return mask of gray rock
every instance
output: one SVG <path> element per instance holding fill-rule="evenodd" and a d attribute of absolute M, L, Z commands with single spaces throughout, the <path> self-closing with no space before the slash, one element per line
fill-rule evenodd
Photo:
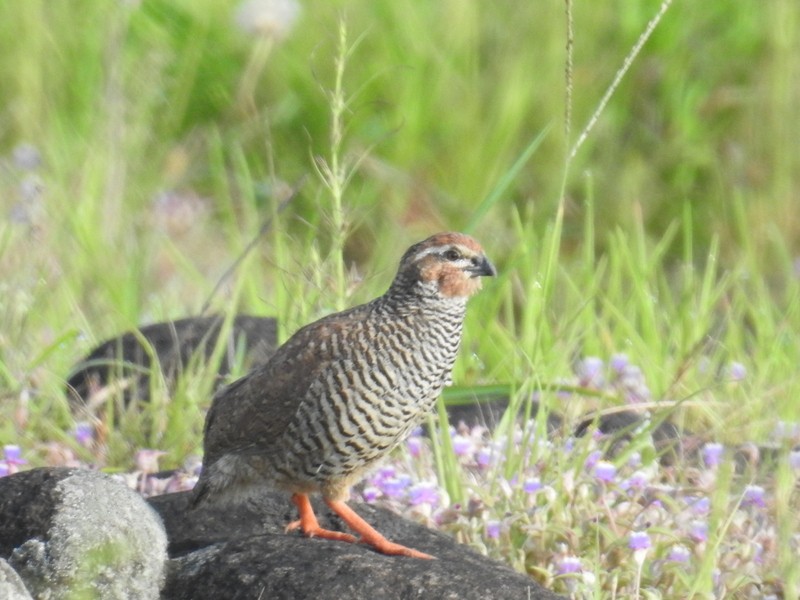
<path fill-rule="evenodd" d="M 24 583 L 20 577 L 8 563 L 8 562 L 0 558 L 0 600 L 32 600 L 30 595 L 25 587 Z"/>
<path fill-rule="evenodd" d="M 434 555 L 435 561 L 381 555 L 365 545 L 305 538 L 298 533 L 284 533 L 285 525 L 296 517 L 288 495 L 278 492 L 270 493 L 252 502 L 237 506 L 189 509 L 189 492 L 152 497 L 148 502 L 161 515 L 168 533 L 170 558 L 162 598 L 169 600 L 242 599 L 262 598 L 294 600 L 314 599 L 319 600 L 348 598 L 502 600 L 519 598 L 549 600 L 561 597 L 540 586 L 530 578 L 456 543 L 448 536 L 403 519 L 385 510 L 362 504 L 353 505 L 359 514 L 390 539 Z M 311 501 L 323 527 L 344 530 L 342 523 L 316 498 Z"/>
<path fill-rule="evenodd" d="M 42 468 L 0 478 L 0 554 L 16 571 L 34 597 L 52 599 L 81 597 L 146 599 L 159 597 L 159 590 L 163 582 L 166 553 L 166 536 L 161 522 L 140 496 L 106 475 L 84 470 L 60 468 Z"/>

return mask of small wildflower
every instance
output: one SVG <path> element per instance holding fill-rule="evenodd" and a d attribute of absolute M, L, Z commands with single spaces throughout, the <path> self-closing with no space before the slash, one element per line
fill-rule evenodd
<path fill-rule="evenodd" d="M 699 520 L 691 521 L 689 532 L 690 538 L 696 542 L 701 543 L 706 542 L 708 539 L 709 527 L 706 521 Z"/>
<path fill-rule="evenodd" d="M 475 455 L 475 459 L 477 464 L 482 467 L 486 467 L 490 465 L 494 457 L 494 454 L 491 447 L 483 446 L 477 451 Z"/>
<path fill-rule="evenodd" d="M 408 481 L 399 477 L 389 477 L 380 482 L 379 486 L 384 495 L 390 498 L 398 498 L 402 496 L 408 486 Z"/>
<path fill-rule="evenodd" d="M 755 506 L 759 508 L 766 508 L 765 495 L 765 491 L 763 487 L 758 485 L 748 485 L 745 489 L 742 502 L 742 506 Z"/>
<path fill-rule="evenodd" d="M 742 363 L 733 361 L 728 367 L 727 373 L 730 380 L 737 382 L 743 381 L 746 377 L 747 373 L 747 369 Z"/>
<path fill-rule="evenodd" d="M 579 379 L 580 385 L 584 387 L 601 388 L 604 384 L 604 375 L 603 377 L 604 363 L 599 357 L 589 357 L 583 358 L 576 366 L 576 373 Z"/>
<path fill-rule="evenodd" d="M 630 456 L 627 462 L 628 466 L 632 468 L 636 468 L 642 465 L 642 461 L 640 452 L 633 452 Z"/>
<path fill-rule="evenodd" d="M 94 428 L 87 422 L 77 422 L 73 434 L 73 435 L 78 444 L 87 448 L 92 445 L 94 434 Z"/>
<path fill-rule="evenodd" d="M 617 471 L 616 467 L 608 461 L 600 460 L 595 464 L 593 471 L 594 476 L 599 480 L 606 483 L 613 481 L 616 475 Z"/>
<path fill-rule="evenodd" d="M 563 575 L 575 573 L 580 573 L 582 570 L 582 566 L 580 558 L 573 556 L 565 556 L 556 563 L 556 571 L 559 575 Z"/>
<path fill-rule="evenodd" d="M 688 563 L 691 557 L 691 552 L 685 545 L 681 544 L 677 544 L 672 546 L 667 557 L 670 561 L 682 563 Z"/>
<path fill-rule="evenodd" d="M 692 513 L 697 516 L 703 516 L 707 515 L 710 511 L 710 498 L 706 497 L 701 497 L 690 502 L 689 507 Z"/>
<path fill-rule="evenodd" d="M 459 434 L 455 434 L 452 439 L 452 445 L 454 453 L 458 456 L 466 456 L 472 453 L 474 449 L 474 446 L 472 440 Z"/>
<path fill-rule="evenodd" d="M 611 356 L 610 362 L 610 366 L 612 370 L 618 374 L 621 374 L 629 364 L 629 360 L 627 355 L 623 353 L 618 353 Z"/>
<path fill-rule="evenodd" d="M 497 520 L 488 520 L 486 523 L 486 536 L 490 539 L 498 539 L 500 536 L 501 523 Z"/>
<path fill-rule="evenodd" d="M 629 537 L 629 548 L 635 551 L 640 550 L 647 550 L 652 546 L 649 534 L 643 531 L 633 531 Z"/>
<path fill-rule="evenodd" d="M 523 490 L 527 493 L 531 494 L 539 491 L 544 487 L 539 478 L 527 478 L 523 484 Z"/>
<path fill-rule="evenodd" d="M 20 446 L 12 444 L 4 445 L 4 459 L 7 465 L 18 466 L 27 464 L 27 461 L 21 457 L 21 450 Z"/>
<path fill-rule="evenodd" d="M 421 504 L 429 504 L 432 506 L 438 505 L 440 499 L 439 494 L 438 487 L 435 483 L 429 482 L 419 482 L 408 489 L 409 501 L 412 506 L 415 506 Z"/>
<path fill-rule="evenodd" d="M 372 503 L 376 501 L 381 495 L 380 489 L 371 485 L 367 485 L 369 486 L 365 486 L 362 492 L 362 497 L 364 501 L 368 503 Z"/>
<path fill-rule="evenodd" d="M 709 442 L 704 445 L 702 451 L 703 462 L 707 468 L 715 468 L 719 466 L 724 449 L 724 445 L 717 443 Z"/>
<path fill-rule="evenodd" d="M 602 457 L 602 451 L 598 450 L 594 450 L 587 456 L 584 467 L 587 471 L 591 471 L 597 463 Z"/>
<path fill-rule="evenodd" d="M 0 461 L 0 477 L 4 477 L 9 475 L 11 474 L 10 469 L 8 465 L 5 461 L 1 460 Z"/>
<path fill-rule="evenodd" d="M 416 436 L 412 436 L 407 439 L 406 444 L 408 450 L 411 455 L 416 458 L 420 456 L 424 443 L 420 437 Z"/>
<path fill-rule="evenodd" d="M 642 471 L 636 471 L 628 478 L 621 483 L 622 490 L 637 491 L 641 491 L 647 486 L 648 478 L 646 474 Z"/>
<path fill-rule="evenodd" d="M 380 468 L 377 474 L 377 479 L 387 479 L 396 476 L 396 470 L 394 466 L 389 465 L 385 465 Z"/>

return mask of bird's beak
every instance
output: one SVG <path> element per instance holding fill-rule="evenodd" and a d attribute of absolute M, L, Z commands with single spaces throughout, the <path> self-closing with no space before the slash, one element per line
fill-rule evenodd
<path fill-rule="evenodd" d="M 496 276 L 497 272 L 496 269 L 486 256 L 482 256 L 473 260 L 473 264 L 467 269 L 472 277 L 487 276 Z"/>

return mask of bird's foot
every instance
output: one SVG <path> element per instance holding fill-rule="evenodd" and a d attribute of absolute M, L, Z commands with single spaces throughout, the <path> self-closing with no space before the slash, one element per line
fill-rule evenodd
<path fill-rule="evenodd" d="M 325 500 L 329 507 L 340 517 L 341 517 L 350 528 L 361 535 L 361 542 L 368 544 L 383 554 L 406 556 L 421 559 L 434 559 L 435 557 L 416 550 L 390 541 L 378 532 L 358 515 L 343 501 Z"/>
<path fill-rule="evenodd" d="M 285 531 L 289 532 L 300 528 L 306 537 L 315 537 L 332 540 L 353 543 L 359 541 L 356 537 L 347 533 L 334 531 L 322 528 L 319 524 L 317 519 L 314 513 L 307 495 L 303 494 L 293 494 L 292 500 L 299 510 L 300 515 L 300 519 L 292 522 L 287 525 Z"/>

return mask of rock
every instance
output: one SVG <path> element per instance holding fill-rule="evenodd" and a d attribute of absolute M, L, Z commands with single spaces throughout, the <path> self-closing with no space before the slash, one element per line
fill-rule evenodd
<path fill-rule="evenodd" d="M 126 403 L 132 400 L 148 400 L 151 387 L 151 351 L 157 357 L 162 375 L 170 388 L 196 355 L 207 363 L 213 356 L 224 320 L 220 314 L 206 317 L 192 317 L 143 326 L 136 332 L 130 332 L 107 340 L 95 348 L 73 368 L 67 383 L 67 395 L 73 410 L 87 409 L 94 413 L 95 405 L 104 406 L 108 393 L 100 393 L 113 383 L 118 386 L 111 391 L 121 390 Z M 232 321 L 226 342 L 227 346 L 220 359 L 218 370 L 220 384 L 229 372 L 239 351 L 245 351 L 245 367 L 265 361 L 273 354 L 277 346 L 277 321 L 272 318 L 238 315 Z"/>
<path fill-rule="evenodd" d="M 273 492 L 249 503 L 235 506 L 190 509 L 188 503 L 191 492 L 152 497 L 148 502 L 162 517 L 169 536 L 169 556 L 166 581 L 162 596 L 165 600 L 263 598 L 282 600 L 361 598 L 490 600 L 515 598 L 548 600 L 561 597 L 543 588 L 531 579 L 498 562 L 478 554 L 443 534 L 403 519 L 385 510 L 362 504 L 353 504 L 357 512 L 390 539 L 434 555 L 435 561 L 381 555 L 365 545 L 306 538 L 298 533 L 285 533 L 285 526 L 297 516 L 287 494 Z M 343 524 L 315 497 L 313 503 L 322 527 L 344 530 Z"/>
<path fill-rule="evenodd" d="M 161 522 L 142 498 L 122 484 L 101 473 L 84 470 L 61 468 L 40 468 L 0 478 L 0 554 L 18 574 L 34 597 L 53 599 L 82 597 L 143 599 L 158 598 L 164 575 L 167 539 Z"/>
<path fill-rule="evenodd" d="M 0 559 L 0 600 L 32 600 L 22 580 L 6 560 Z"/>

